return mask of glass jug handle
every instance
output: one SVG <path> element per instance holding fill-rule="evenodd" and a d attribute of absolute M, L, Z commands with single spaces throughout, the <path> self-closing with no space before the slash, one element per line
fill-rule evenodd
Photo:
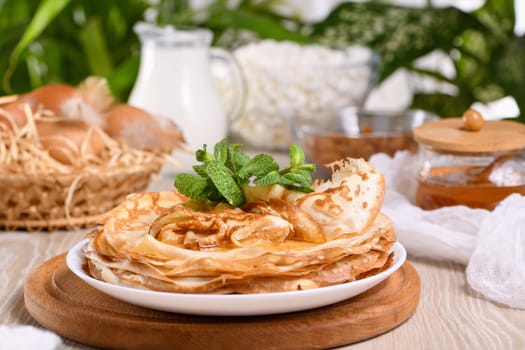
<path fill-rule="evenodd" d="M 226 112 L 230 124 L 239 118 L 244 111 L 247 95 L 247 85 L 242 68 L 236 57 L 226 50 L 214 47 L 215 48 L 211 48 L 211 56 L 212 60 L 216 60 L 224 62 L 225 64 L 229 66 L 233 77 L 233 81 L 234 89 L 236 92 L 230 107 Z"/>

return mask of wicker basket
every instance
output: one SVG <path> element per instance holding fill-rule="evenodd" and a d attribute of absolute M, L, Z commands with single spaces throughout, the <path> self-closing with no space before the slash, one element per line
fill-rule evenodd
<path fill-rule="evenodd" d="M 161 162 L 152 159 L 150 163 L 111 169 L 96 174 L 92 173 L 62 174 L 50 176 L 7 174 L 0 171 L 0 227 L 7 229 L 45 230 L 70 229 L 85 227 L 96 223 L 102 216 L 106 212 L 115 206 L 126 197 L 129 193 L 141 191 L 146 189 L 153 175 L 159 171 Z"/>
<path fill-rule="evenodd" d="M 148 186 L 152 177 L 157 174 L 164 163 L 171 160 L 170 156 L 163 151 L 154 151 L 132 148 L 122 141 L 114 139 L 97 126 L 93 125 L 92 135 L 96 134 L 98 142 L 103 142 L 103 149 L 98 155 L 89 154 L 76 157 L 77 162 L 73 164 L 62 163 L 53 157 L 42 145 L 36 125 L 37 121 L 49 121 L 60 119 L 53 112 L 40 108 L 34 112 L 26 105 L 24 110 L 27 121 L 24 125 L 18 126 L 12 121 L 13 128 L 0 127 L 0 229 L 24 229 L 30 231 L 39 230 L 76 229 L 92 225 L 101 219 L 103 215 L 122 201 L 130 193 L 144 191 Z M 0 116 L 7 117 L 4 106 L 17 100 L 17 96 L 0 96 Z M 109 92 L 106 85 L 92 81 L 97 88 L 104 87 Z"/>

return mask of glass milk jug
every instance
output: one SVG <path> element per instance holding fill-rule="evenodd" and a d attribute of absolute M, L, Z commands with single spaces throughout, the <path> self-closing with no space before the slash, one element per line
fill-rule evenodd
<path fill-rule="evenodd" d="M 206 29 L 180 30 L 170 26 L 160 27 L 152 24 L 138 23 L 134 28 L 141 42 L 141 59 L 139 73 L 128 102 L 132 105 L 146 110 L 158 118 L 171 120 L 181 128 L 188 148 L 192 154 L 177 153 L 173 155 L 183 166 L 176 171 L 191 171 L 191 164 L 195 163 L 193 152 L 206 144 L 211 147 L 227 135 L 230 121 L 235 119 L 242 111 L 245 98 L 245 85 L 241 68 L 231 54 L 224 50 L 210 47 L 212 39 L 212 32 Z M 210 67 L 212 60 L 220 61 L 230 67 L 231 80 L 237 91 L 233 99 L 231 110 L 227 113 L 213 80 Z"/>

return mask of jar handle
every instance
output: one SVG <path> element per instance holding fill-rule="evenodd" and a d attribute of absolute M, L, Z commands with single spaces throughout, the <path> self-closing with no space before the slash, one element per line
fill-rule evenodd
<path fill-rule="evenodd" d="M 247 95 L 247 86 L 243 70 L 240 64 L 233 54 L 224 49 L 213 47 L 211 50 L 211 58 L 213 59 L 222 61 L 231 67 L 231 71 L 233 76 L 233 84 L 236 91 L 236 95 L 230 111 L 225 111 L 228 117 L 229 123 L 231 123 L 238 119 L 244 111 Z"/>

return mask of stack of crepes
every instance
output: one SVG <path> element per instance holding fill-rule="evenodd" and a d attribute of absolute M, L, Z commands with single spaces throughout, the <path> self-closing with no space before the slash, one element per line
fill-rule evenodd
<path fill-rule="evenodd" d="M 392 247 L 395 240 L 393 225 L 389 218 L 380 213 L 385 188 L 383 176 L 364 160 L 346 159 L 332 164 L 332 180 L 314 184 L 314 192 L 306 194 L 288 190 L 278 184 L 261 188 L 258 194 L 240 209 L 222 205 L 210 205 L 188 199 L 176 191 L 131 194 L 127 200 L 110 212 L 98 228 L 90 234 L 84 252 L 90 274 L 96 278 L 110 283 L 137 288 L 183 293 L 252 293 L 293 291 L 315 288 L 349 282 L 375 274 L 387 268 L 392 262 Z"/>

